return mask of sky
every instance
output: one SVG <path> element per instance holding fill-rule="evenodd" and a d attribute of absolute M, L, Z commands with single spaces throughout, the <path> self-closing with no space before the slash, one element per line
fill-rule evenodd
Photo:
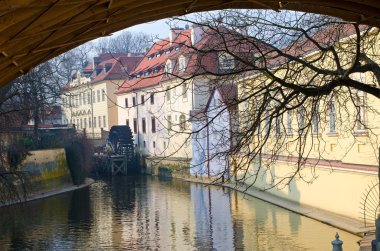
<path fill-rule="evenodd" d="M 170 20 L 168 19 L 160 19 L 162 20 L 154 21 L 138 25 L 136 25 L 126 29 L 127 30 L 133 32 L 141 32 L 154 36 L 152 37 L 165 38 L 168 36 L 169 32 L 169 25 L 166 23 Z"/>

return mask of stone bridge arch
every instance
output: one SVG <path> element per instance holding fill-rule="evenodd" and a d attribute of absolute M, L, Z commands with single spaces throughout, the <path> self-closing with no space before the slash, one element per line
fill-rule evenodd
<path fill-rule="evenodd" d="M 108 35 L 116 31 L 138 24 L 159 19 L 193 12 L 232 8 L 287 10 L 292 10 L 324 14 L 340 17 L 345 20 L 367 24 L 380 27 L 380 7 L 377 0 L 292 0 L 284 1 L 262 0 L 0 0 L 0 86 L 26 72 L 31 68 L 51 58 L 94 38 Z"/>

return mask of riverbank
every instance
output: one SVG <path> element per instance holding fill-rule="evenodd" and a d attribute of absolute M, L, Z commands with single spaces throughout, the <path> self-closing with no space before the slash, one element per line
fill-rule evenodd
<path fill-rule="evenodd" d="M 38 193 L 31 195 L 27 196 L 25 199 L 14 201 L 10 201 L 4 204 L 0 205 L 0 208 L 3 207 L 18 204 L 27 202 L 46 198 L 64 193 L 69 192 L 76 190 L 78 190 L 89 186 L 95 182 L 94 180 L 90 178 L 86 178 L 84 183 L 80 185 L 71 185 L 60 188 L 61 189 L 52 190 L 45 192 Z"/>
<path fill-rule="evenodd" d="M 255 188 L 242 184 L 224 183 L 216 183 L 209 179 L 205 178 L 201 179 L 197 178 L 182 178 L 182 180 L 189 182 L 201 183 L 207 185 L 213 185 L 227 187 L 233 189 L 250 196 L 260 199 L 264 201 L 296 213 L 318 221 L 328 225 L 330 225 L 364 238 L 365 233 L 369 232 L 374 231 L 374 228 L 364 228 L 362 221 L 354 219 L 344 216 L 333 213 L 313 207 L 308 206 L 299 204 L 259 190 Z"/>

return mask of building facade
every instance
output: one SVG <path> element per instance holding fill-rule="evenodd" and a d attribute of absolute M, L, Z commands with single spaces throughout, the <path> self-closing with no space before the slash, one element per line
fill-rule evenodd
<path fill-rule="evenodd" d="M 194 110 L 190 113 L 192 128 L 192 144 L 193 157 L 190 164 L 190 174 L 199 177 L 215 177 L 227 180 L 230 176 L 230 170 L 231 166 L 229 157 L 230 152 L 234 145 L 234 134 L 237 127 L 237 118 L 234 116 L 237 112 L 237 105 L 233 103 L 237 96 L 237 86 L 234 84 L 225 84 L 221 86 L 216 86 L 212 92 L 204 109 L 202 110 Z"/>
<path fill-rule="evenodd" d="M 352 88 L 340 87 L 338 92 L 323 96 L 318 101 L 317 105 L 313 99 L 303 103 L 288 103 L 288 108 L 274 117 L 273 111 L 279 107 L 277 103 L 273 102 L 262 108 L 261 113 L 262 117 L 258 126 L 253 127 L 255 112 L 259 111 L 264 100 L 262 96 L 250 96 L 253 91 L 271 81 L 266 74 L 255 72 L 250 76 L 242 78 L 238 86 L 239 100 L 245 100 L 239 104 L 239 128 L 242 133 L 248 133 L 250 127 L 254 128 L 250 142 L 246 147 L 247 151 L 233 157 L 233 161 L 239 163 L 236 179 L 241 180 L 259 189 L 263 189 L 275 195 L 292 201 L 298 204 L 304 204 L 360 220 L 364 217 L 365 197 L 372 188 L 378 191 L 377 182 L 380 131 L 378 126 L 380 122 L 378 114 L 380 107 L 380 100 L 376 97 Z M 311 61 L 318 67 L 331 68 L 333 57 L 326 59 L 320 56 L 321 52 L 314 48 L 309 48 L 306 53 L 298 56 L 307 61 Z M 370 85 L 377 83 L 374 77 L 370 71 L 364 73 L 352 73 L 351 78 Z M 301 66 L 297 62 L 293 62 L 283 69 L 278 65 L 273 65 L 273 72 L 280 78 L 284 78 L 286 70 L 295 69 Z M 343 33 L 343 37 L 335 44 L 341 48 L 348 48 L 354 37 Z M 378 47 L 374 46 L 365 52 L 371 55 L 379 55 Z M 298 78 L 294 83 L 302 85 L 310 78 Z M 256 149 L 265 139 L 265 144 L 257 153 L 249 149 Z M 276 95 L 272 92 L 274 99 L 281 99 L 281 94 Z M 366 39 L 375 39 L 369 35 Z"/>
<path fill-rule="evenodd" d="M 201 27 L 195 26 L 190 29 L 171 29 L 168 39 L 160 40 L 154 44 L 129 78 L 117 92 L 117 97 L 119 125 L 129 125 L 134 134 L 135 144 L 139 146 L 143 154 L 160 158 L 176 158 L 189 161 L 192 157 L 191 134 L 192 130 L 189 121 L 190 111 L 204 108 L 215 83 L 211 74 L 206 73 L 219 70 L 219 57 L 216 51 L 208 51 L 202 54 L 197 53 L 197 49 L 207 49 L 214 37 Z"/>
<path fill-rule="evenodd" d="M 114 125 L 118 125 L 118 118 L 115 92 L 127 77 L 129 72 L 133 71 L 135 67 L 142 57 L 138 55 L 102 53 L 80 71 L 76 72 L 73 76 L 73 80 L 65 86 L 61 96 L 63 108 L 69 125 L 74 125 L 77 130 L 84 132 L 91 138 L 100 138 L 102 130 L 108 131 Z"/>

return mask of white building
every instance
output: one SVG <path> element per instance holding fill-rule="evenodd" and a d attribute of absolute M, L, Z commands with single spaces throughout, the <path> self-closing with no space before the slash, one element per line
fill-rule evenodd
<path fill-rule="evenodd" d="M 214 89 L 204 109 L 191 111 L 191 120 L 193 133 L 192 136 L 192 145 L 193 157 L 190 166 L 190 173 L 195 176 L 216 177 L 221 177 L 228 178 L 230 173 L 230 169 L 229 152 L 234 145 L 233 138 L 233 134 L 236 129 L 236 120 L 235 115 L 237 112 L 237 105 L 233 103 L 237 96 L 237 87 L 233 84 L 224 84 Z"/>
<path fill-rule="evenodd" d="M 194 48 L 206 48 L 211 42 L 213 37 L 198 26 L 191 29 L 171 29 L 168 39 L 160 40 L 154 44 L 129 78 L 117 92 L 118 115 L 119 125 L 129 125 L 134 134 L 135 144 L 139 146 L 144 155 L 185 159 L 190 160 L 192 156 L 191 143 L 191 125 L 189 121 L 190 110 L 201 109 L 205 106 L 213 84 L 213 78 L 207 74 L 185 80 L 186 77 L 205 72 L 218 71 L 218 52 L 212 51 L 201 55 L 195 52 Z"/>
<path fill-rule="evenodd" d="M 90 63 L 80 72 L 79 71 L 73 76 L 73 80 L 67 85 L 61 95 L 64 112 L 69 124 L 74 125 L 79 130 L 85 132 L 90 137 L 97 138 L 101 137 L 101 131 L 104 130 L 108 131 L 112 126 L 118 124 L 116 100 L 115 91 L 123 82 L 127 77 L 129 72 L 133 71 L 135 67 L 142 57 L 138 56 L 133 56 L 126 54 L 118 54 L 104 53 L 94 58 L 94 61 Z"/>

